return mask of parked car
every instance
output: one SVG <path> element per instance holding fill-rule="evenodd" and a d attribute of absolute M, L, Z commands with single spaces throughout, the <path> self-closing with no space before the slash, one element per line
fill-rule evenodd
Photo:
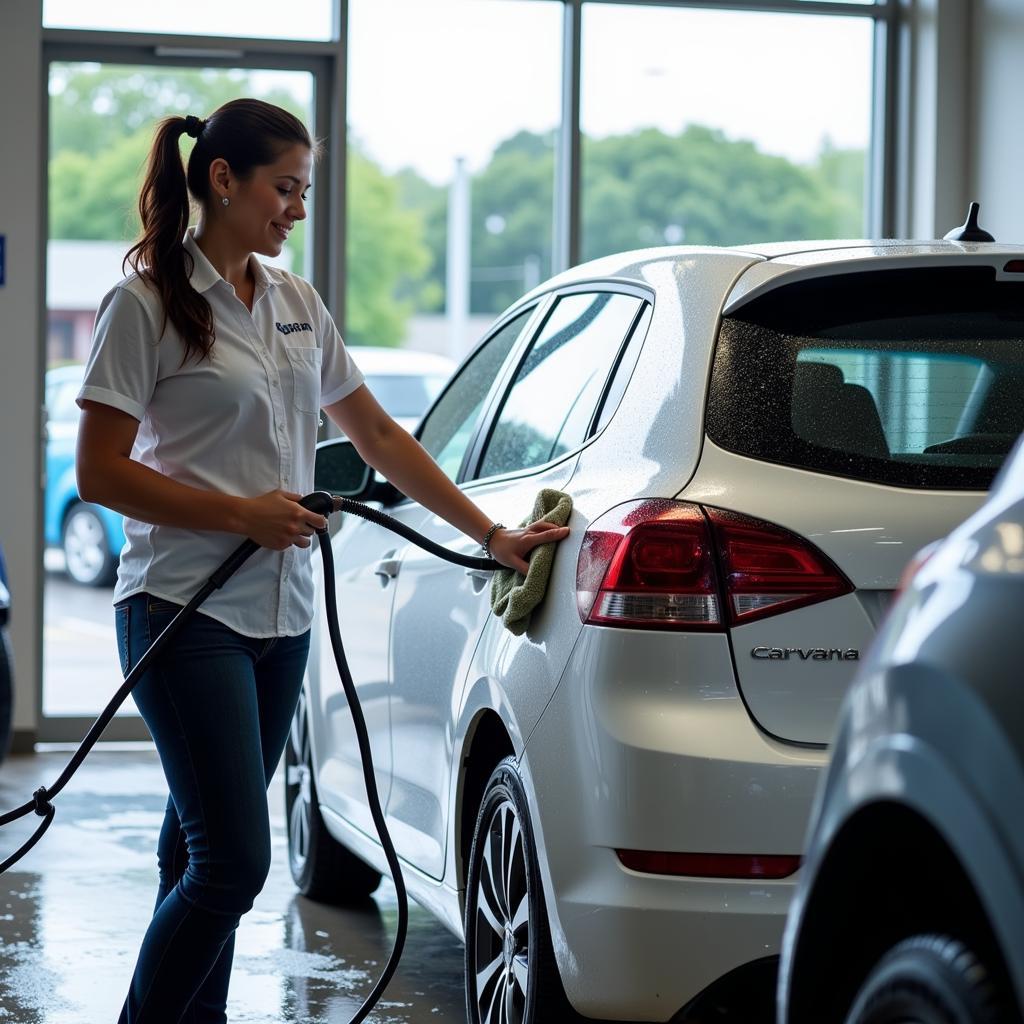
<path fill-rule="evenodd" d="M 83 585 L 99 587 L 111 586 L 115 582 L 119 553 L 125 542 L 122 515 L 99 505 L 82 501 L 78 492 L 75 471 L 75 452 L 80 411 L 75 401 L 81 387 L 84 371 L 83 365 L 74 364 L 48 370 L 45 382 L 45 401 L 47 410 L 46 485 L 44 504 L 44 539 L 48 546 L 61 548 L 64 554 L 66 574 L 74 581 Z"/>
<path fill-rule="evenodd" d="M 458 364 L 452 360 L 439 354 L 386 347 L 354 345 L 349 348 L 350 354 L 365 376 L 367 386 L 389 414 L 408 430 L 414 431 L 424 413 L 438 396 Z"/>
<path fill-rule="evenodd" d="M 606 257 L 555 277 L 512 306 L 465 360 L 416 432 L 447 474 L 494 520 L 514 525 L 527 516 L 541 487 L 569 491 L 574 501 L 570 537 L 559 545 L 545 601 L 522 636 L 513 636 L 489 610 L 487 576 L 440 561 L 374 524 L 348 515 L 333 541 L 342 634 L 371 734 L 380 791 L 411 894 L 466 941 L 467 1008 L 472 1024 L 569 1020 L 560 995 L 583 1016 L 664 1022 L 680 1011 L 741 1006 L 741 1020 L 770 1019 L 784 917 L 797 880 L 810 809 L 841 701 L 912 554 L 975 511 L 1024 421 L 1024 248 L 945 241 L 776 244 L 747 249 L 672 248 Z M 290 866 L 301 891 L 330 901 L 366 897 L 386 866 L 364 798 L 357 745 L 322 618 L 315 624 L 308 676 L 286 755 Z M 379 480 L 359 492 L 438 543 L 473 554 L 471 540 Z M 321 452 L 321 481 L 342 493 L 354 480 L 327 471 L 332 442 Z"/>
<path fill-rule="evenodd" d="M 1013 1024 L 1024 1019 L 1024 861 L 1024 709 L 1017 647 L 1024 605 L 1024 446 L 1018 445 L 983 507 L 939 544 L 926 549 L 861 669 L 840 714 L 832 761 L 817 799 L 802 876 L 786 930 L 779 994 L 780 1023 L 890 1024 L 941 1021 L 957 1024 Z"/>
<path fill-rule="evenodd" d="M 63 549 L 67 575 L 77 583 L 98 587 L 111 586 L 115 581 L 119 554 L 125 542 L 122 515 L 102 506 L 82 501 L 78 494 L 74 462 L 80 411 L 76 403 L 84 373 L 84 365 L 70 365 L 50 370 L 46 376 L 46 402 L 48 418 L 45 513 L 45 537 L 47 545 Z M 368 385 L 382 405 L 407 429 L 414 429 L 424 411 L 437 396 L 456 365 L 443 355 L 361 345 L 352 349 L 353 356 L 364 373 Z"/>
<path fill-rule="evenodd" d="M 13 657 L 8 632 L 8 626 L 10 611 L 10 593 L 5 561 L 2 546 L 0 546 L 0 762 L 2 762 L 9 748 L 11 733 L 14 689 L 13 680 Z"/>

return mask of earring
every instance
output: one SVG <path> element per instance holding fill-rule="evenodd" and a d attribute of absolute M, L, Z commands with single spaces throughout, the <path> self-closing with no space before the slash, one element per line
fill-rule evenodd
<path fill-rule="evenodd" d="M 228 197 L 224 196 L 221 201 L 223 206 L 226 207 L 228 206 L 230 201 Z"/>

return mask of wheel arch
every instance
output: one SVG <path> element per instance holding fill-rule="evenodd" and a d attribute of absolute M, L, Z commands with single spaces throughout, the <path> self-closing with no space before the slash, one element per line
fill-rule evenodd
<path fill-rule="evenodd" d="M 456 819 L 454 833 L 458 840 L 455 853 L 456 886 L 460 894 L 460 909 L 464 911 L 466 881 L 475 824 L 488 779 L 499 762 L 507 756 L 515 756 L 516 751 L 512 739 L 499 714 L 491 709 L 483 709 L 473 720 L 468 728 L 462 750 L 455 808 Z"/>
<path fill-rule="evenodd" d="M 787 1024 L 839 1024 L 868 971 L 887 949 L 915 933 L 935 931 L 963 940 L 988 961 L 1006 992 L 1012 992 L 1004 961 L 980 895 L 956 854 L 937 827 L 917 810 L 893 800 L 877 800 L 858 809 L 833 836 L 824 859 L 817 866 L 813 887 L 806 895 L 788 977 L 789 998 Z"/>

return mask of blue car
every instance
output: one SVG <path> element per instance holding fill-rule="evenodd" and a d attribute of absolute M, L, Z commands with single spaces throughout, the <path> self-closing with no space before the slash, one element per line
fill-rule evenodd
<path fill-rule="evenodd" d="M 80 411 L 75 400 L 83 382 L 84 366 L 70 365 L 47 371 L 44 397 L 48 414 L 44 532 L 46 546 L 63 549 L 67 576 L 79 584 L 98 587 L 111 586 L 115 581 L 119 555 L 125 540 L 122 515 L 103 507 L 82 501 L 78 493 L 75 475 L 75 452 Z"/>

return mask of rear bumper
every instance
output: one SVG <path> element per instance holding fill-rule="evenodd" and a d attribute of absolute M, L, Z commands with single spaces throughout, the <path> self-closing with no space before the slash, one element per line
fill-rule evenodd
<path fill-rule="evenodd" d="M 787 747 L 768 738 L 751 722 L 734 683 L 727 639 L 721 635 L 687 636 L 585 628 L 556 692 L 527 745 L 523 766 L 535 810 L 535 829 L 556 957 L 569 1000 L 581 1014 L 608 1019 L 665 1021 L 713 982 L 741 965 L 777 953 L 796 875 L 780 881 L 690 878 L 642 874 L 622 867 L 615 849 L 713 853 L 799 854 L 824 752 Z"/>

